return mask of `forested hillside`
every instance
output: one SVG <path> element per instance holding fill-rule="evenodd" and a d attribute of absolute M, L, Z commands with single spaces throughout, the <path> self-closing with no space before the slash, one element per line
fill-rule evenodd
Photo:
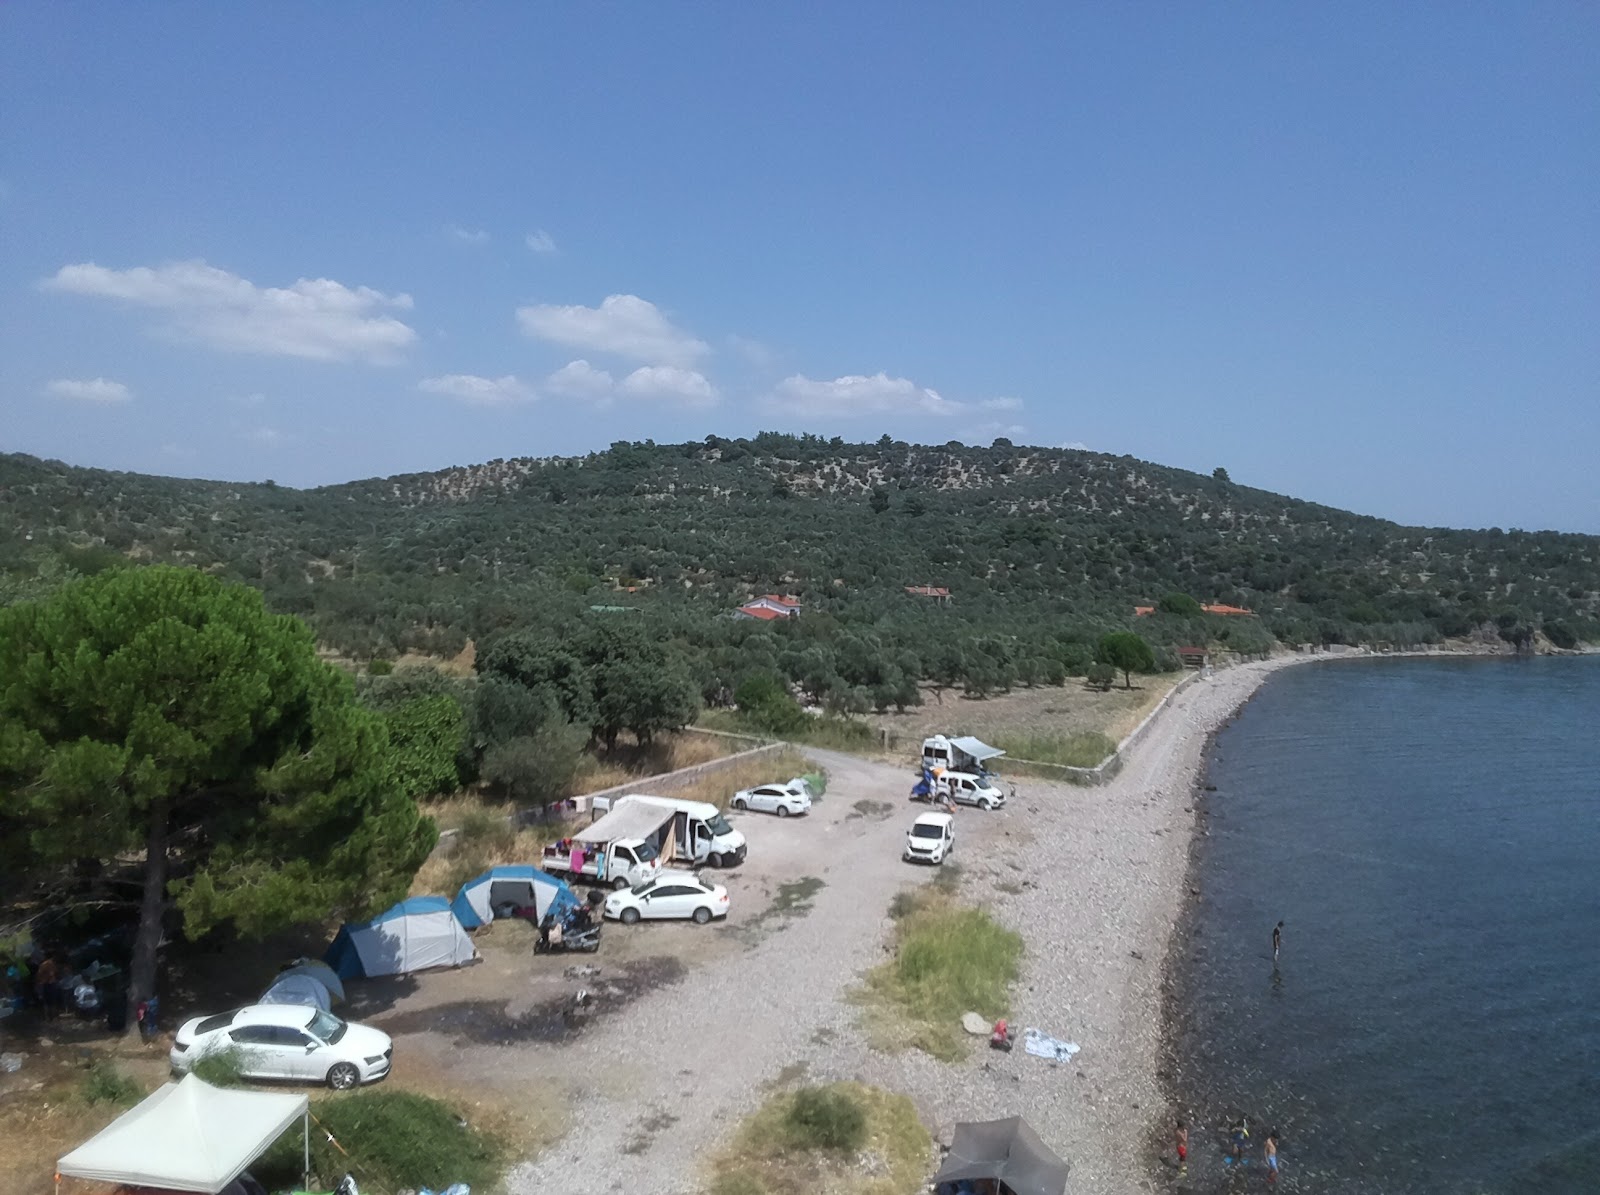
<path fill-rule="evenodd" d="M 1000 682 L 1085 663 L 1088 644 L 1104 630 L 1134 626 L 1159 646 L 1209 639 L 1250 651 L 1282 641 L 1411 644 L 1473 634 L 1529 643 L 1537 630 L 1559 645 L 1600 638 L 1600 538 L 1575 534 L 1409 528 L 1126 457 L 1009 445 L 933 447 L 768 434 L 674 445 L 620 442 L 586 458 L 513 460 L 313 489 L 181 480 L 78 468 L 21 455 L 0 457 L 0 584 L 13 601 L 69 570 L 92 572 L 118 560 L 186 562 L 263 588 L 272 607 L 304 615 L 327 646 L 361 659 L 416 651 L 447 654 L 515 627 L 569 634 L 593 618 L 639 618 L 686 649 L 708 698 L 727 690 L 750 659 L 796 674 L 810 666 L 857 687 L 882 685 L 885 669 L 913 675 L 995 664 Z M 724 616 L 742 601 L 766 591 L 798 595 L 805 613 L 790 626 L 734 621 Z M 1132 614 L 1173 592 L 1257 611 L 1259 618 Z M 905 593 L 905 586 L 947 587 L 949 604 Z"/>

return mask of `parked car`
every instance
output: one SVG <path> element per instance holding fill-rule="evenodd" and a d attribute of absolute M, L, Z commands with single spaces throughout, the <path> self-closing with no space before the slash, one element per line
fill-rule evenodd
<path fill-rule="evenodd" d="M 647 882 L 626 890 L 613 892 L 606 898 L 603 916 L 633 925 L 643 919 L 690 919 L 701 925 L 728 914 L 729 896 L 725 887 L 707 883 L 691 872 L 668 871 Z"/>
<path fill-rule="evenodd" d="M 393 1050 L 390 1036 L 376 1029 L 346 1021 L 319 1008 L 299 1005 L 252 1005 L 222 1014 L 191 1019 L 178 1030 L 169 1057 L 173 1071 L 184 1074 L 205 1057 L 227 1053 L 237 1060 L 239 1072 L 243 1077 L 325 1083 L 340 1091 L 384 1077 L 390 1070 Z"/>
<path fill-rule="evenodd" d="M 917 818 L 908 832 L 902 858 L 909 862 L 915 861 L 941 864 L 953 850 L 954 835 L 952 815 L 946 813 L 924 813 Z"/>
<path fill-rule="evenodd" d="M 804 778 L 796 778 L 784 783 L 766 784 L 737 792 L 731 799 L 731 806 L 738 810 L 750 810 L 773 813 L 780 817 L 805 814 L 810 810 L 813 798 L 810 786 Z"/>

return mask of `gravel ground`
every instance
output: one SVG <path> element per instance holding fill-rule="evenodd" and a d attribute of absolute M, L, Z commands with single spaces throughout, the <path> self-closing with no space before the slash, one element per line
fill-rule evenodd
<path fill-rule="evenodd" d="M 579 1186 L 588 1191 L 694 1192 L 704 1185 L 700 1165 L 763 1100 L 774 1082 L 803 1064 L 808 1081 L 855 1079 L 909 1095 L 942 1142 L 956 1121 L 1022 1114 L 1072 1166 L 1068 1193 L 1152 1191 L 1145 1144 L 1165 1110 L 1157 1072 L 1161 1035 L 1160 981 L 1165 954 L 1179 909 L 1193 819 L 1188 805 L 1206 741 L 1272 670 L 1293 659 L 1243 665 L 1193 685 L 1171 701 L 1114 782 L 1097 790 L 1023 780 L 1019 798 L 1000 814 L 961 810 L 954 858 L 964 864 L 963 897 L 986 905 L 1024 936 L 1028 954 L 1013 999 L 1015 1028 L 1035 1026 L 1083 1047 L 1070 1064 L 978 1049 L 966 1063 L 944 1064 L 917 1053 L 886 1055 L 871 1050 L 844 995 L 863 971 L 885 958 L 890 897 L 904 884 L 926 881 L 929 872 L 900 863 L 899 844 L 910 817 L 909 770 L 818 752 L 830 775 L 827 798 L 812 816 L 783 823 L 753 814 L 741 820 L 756 854 L 770 848 L 795 874 L 823 879 L 808 911 L 722 931 L 743 933 L 740 949 L 724 950 L 562 1046 L 524 1045 L 462 1061 L 566 1078 L 573 1098 L 573 1129 L 553 1147 L 515 1170 L 506 1184 L 513 1195 Z M 891 814 L 855 812 L 862 800 L 890 802 Z M 653 933 L 678 927 L 643 926 L 620 932 Z"/>

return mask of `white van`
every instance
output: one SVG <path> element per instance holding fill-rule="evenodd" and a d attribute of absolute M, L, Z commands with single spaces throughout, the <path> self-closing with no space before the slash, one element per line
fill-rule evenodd
<path fill-rule="evenodd" d="M 743 861 L 747 853 L 747 842 L 742 832 L 732 827 L 717 807 L 711 804 L 649 795 L 631 794 L 615 799 L 612 809 L 641 806 L 671 811 L 674 816 L 670 832 L 658 845 L 664 861 L 719 867 L 733 866 Z"/>

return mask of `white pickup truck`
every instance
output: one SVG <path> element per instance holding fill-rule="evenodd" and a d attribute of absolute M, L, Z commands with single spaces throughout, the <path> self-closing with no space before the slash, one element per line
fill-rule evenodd
<path fill-rule="evenodd" d="M 743 832 L 733 828 L 716 805 L 672 798 L 638 794 L 631 794 L 614 799 L 609 817 L 628 810 L 633 817 L 658 819 L 660 830 L 646 839 L 656 844 L 662 855 L 668 862 L 693 866 L 730 867 L 742 862 L 747 855 L 747 842 Z"/>
<path fill-rule="evenodd" d="M 656 877 L 662 865 L 658 842 L 669 827 L 671 813 L 635 809 L 610 811 L 570 838 L 544 847 L 541 868 L 549 873 L 620 889 L 644 883 Z"/>

